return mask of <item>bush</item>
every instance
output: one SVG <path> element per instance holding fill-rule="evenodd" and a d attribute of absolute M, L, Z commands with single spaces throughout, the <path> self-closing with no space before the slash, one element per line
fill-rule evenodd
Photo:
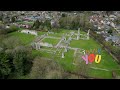
<path fill-rule="evenodd" d="M 12 22 L 15 22 L 16 21 L 16 17 L 14 15 L 11 19 Z"/>
<path fill-rule="evenodd" d="M 38 79 L 42 78 L 45 78 L 45 69 L 47 66 L 47 61 L 39 58 L 35 58 L 34 61 L 32 69 L 30 73 L 31 78 L 37 79 L 40 78 Z"/>
<path fill-rule="evenodd" d="M 0 78 L 8 78 L 9 76 L 13 77 L 19 75 L 24 75 L 28 74 L 31 69 L 32 65 L 32 60 L 33 58 L 31 54 L 31 48 L 29 47 L 25 48 L 27 47 L 21 46 L 21 43 L 19 39 L 17 39 L 14 37 L 13 36 L 8 38 L 8 37 L 6 38 L 7 35 L 0 35 L 0 40 L 1 40 L 0 44 L 0 48 L 3 48 L 0 51 Z M 13 75 L 15 76 L 12 76 Z"/>
<path fill-rule="evenodd" d="M 49 60 L 46 58 L 44 58 L 36 57 L 34 60 L 32 69 L 30 75 L 31 78 L 36 79 L 41 79 L 50 78 L 48 79 L 52 78 L 50 79 L 55 78 L 61 78 L 62 77 L 61 74 L 62 73 L 61 70 L 60 66 L 56 63 L 53 61 Z"/>
<path fill-rule="evenodd" d="M 10 67 L 12 66 L 8 55 L 3 51 L 0 51 L 0 78 L 5 78 L 9 77 L 8 76 L 11 72 L 12 68 Z M 6 77 L 6 76 L 7 76 L 7 77 Z"/>
<path fill-rule="evenodd" d="M 4 39 L 1 43 L 2 47 L 5 48 L 9 49 L 13 49 L 18 46 L 22 44 L 19 38 L 17 38 L 13 36 L 12 36 L 8 38 L 4 38 Z"/>
<path fill-rule="evenodd" d="M 15 25 L 11 25 L 13 26 L 9 26 L 11 27 L 7 29 L 4 27 L 3 26 L 0 30 L 0 34 L 5 34 L 17 31 L 18 30 L 20 29 L 16 26 Z"/>
<path fill-rule="evenodd" d="M 4 29 L 0 29 L 0 35 L 5 34 L 7 34 L 7 31 Z"/>
<path fill-rule="evenodd" d="M 107 32 L 111 35 L 112 35 L 113 31 L 113 29 L 111 29 Z"/>
<path fill-rule="evenodd" d="M 13 53 L 13 62 L 15 69 L 16 72 L 20 75 L 24 75 L 30 70 L 32 62 L 31 63 L 32 58 L 30 54 L 30 51 L 23 46 L 18 46 L 20 47 L 17 47 L 14 49 L 12 55 Z"/>
<path fill-rule="evenodd" d="M 60 27 L 66 29 L 75 29 L 75 30 L 79 28 L 79 27 L 83 27 L 85 29 L 94 28 L 92 26 L 89 22 L 89 15 L 87 14 L 80 14 L 82 15 L 72 16 L 61 17 L 59 21 L 60 23 Z"/>
<path fill-rule="evenodd" d="M 58 70 L 50 70 L 50 71 L 46 73 L 46 79 L 62 79 L 62 72 Z"/>
<path fill-rule="evenodd" d="M 47 29 L 51 29 L 51 25 L 50 20 L 45 20 L 44 25 L 42 26 L 49 28 Z"/>
<path fill-rule="evenodd" d="M 0 24 L 0 34 L 6 34 L 7 32 L 5 30 L 5 25 L 4 24 Z"/>
<path fill-rule="evenodd" d="M 14 25 L 12 25 L 12 27 L 11 25 L 9 29 L 6 29 L 7 33 L 15 32 L 16 31 L 20 29 L 16 26 Z"/>
<path fill-rule="evenodd" d="M 38 29 L 40 25 L 42 22 L 39 22 L 39 20 L 36 20 L 33 25 L 32 28 L 37 29 Z"/>
<path fill-rule="evenodd" d="M 78 78 L 76 79 L 80 78 L 82 78 L 77 75 L 72 74 L 67 71 L 64 70 L 58 63 L 53 60 L 49 60 L 46 58 L 44 58 L 36 57 L 34 60 L 32 69 L 30 73 L 30 78 L 33 79 L 71 79 Z M 80 72 L 81 71 L 85 73 L 87 71 L 88 68 L 86 68 L 86 69 L 85 68 L 81 70 L 81 67 L 78 71 Z M 86 70 L 85 72 L 84 70 L 85 70 Z"/>
<path fill-rule="evenodd" d="M 62 15 L 62 17 L 66 17 L 67 16 L 64 12 Z"/>

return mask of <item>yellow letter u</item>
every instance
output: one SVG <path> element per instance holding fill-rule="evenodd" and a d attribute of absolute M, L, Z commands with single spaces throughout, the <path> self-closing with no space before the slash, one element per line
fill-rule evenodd
<path fill-rule="evenodd" d="M 100 63 L 101 59 L 101 55 L 96 55 L 95 60 L 96 63 Z"/>

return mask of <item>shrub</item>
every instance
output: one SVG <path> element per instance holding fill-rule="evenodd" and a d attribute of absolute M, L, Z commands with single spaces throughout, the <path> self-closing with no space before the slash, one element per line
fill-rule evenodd
<path fill-rule="evenodd" d="M 6 34 L 7 32 L 5 30 L 5 25 L 4 24 L 0 24 L 0 34 Z"/>
<path fill-rule="evenodd" d="M 41 22 L 38 21 L 40 20 L 36 20 L 33 25 L 32 28 L 37 29 L 38 29 L 41 23 Z"/>
<path fill-rule="evenodd" d="M 27 48 L 26 50 L 26 47 L 22 46 L 18 46 L 20 47 L 17 47 L 14 49 L 12 55 L 13 53 L 13 62 L 15 69 L 16 72 L 21 75 L 24 75 L 30 70 L 32 62 L 31 63 L 32 58 L 30 54 L 30 52 Z"/>
<path fill-rule="evenodd" d="M 15 22 L 16 21 L 16 17 L 14 15 L 11 19 L 12 22 Z"/>
<path fill-rule="evenodd" d="M 12 66 L 10 60 L 8 56 L 4 51 L 0 51 L 0 78 L 8 78 L 5 76 L 8 76 L 11 72 L 12 68 L 10 67 Z"/>
<path fill-rule="evenodd" d="M 7 31 L 4 29 L 0 29 L 0 35 L 5 34 L 7 34 Z"/>
<path fill-rule="evenodd" d="M 67 15 L 64 13 L 62 13 L 62 17 L 66 17 Z"/>
<path fill-rule="evenodd" d="M 13 36 L 12 37 L 6 38 L 1 42 L 3 48 L 12 49 L 13 49 L 18 46 L 22 44 L 19 38 L 17 38 Z"/>
<path fill-rule="evenodd" d="M 50 71 L 46 73 L 46 79 L 62 79 L 62 72 L 58 70 L 50 70 Z"/>
<path fill-rule="evenodd" d="M 49 60 L 45 58 L 36 57 L 34 60 L 32 69 L 30 73 L 30 77 L 34 79 L 41 79 L 50 78 L 48 79 L 52 78 L 50 79 L 55 78 L 62 78 L 61 74 L 62 76 L 61 72 L 62 74 L 61 69 L 58 64 L 53 61 Z"/>
<path fill-rule="evenodd" d="M 30 76 L 32 78 L 37 79 L 40 78 L 38 79 L 45 78 L 45 70 L 47 66 L 47 61 L 42 59 L 38 57 L 34 59 L 32 70 L 31 69 Z"/>
<path fill-rule="evenodd" d="M 15 32 L 16 31 L 20 29 L 16 26 L 14 25 L 11 25 L 9 29 L 6 29 L 7 33 Z"/>

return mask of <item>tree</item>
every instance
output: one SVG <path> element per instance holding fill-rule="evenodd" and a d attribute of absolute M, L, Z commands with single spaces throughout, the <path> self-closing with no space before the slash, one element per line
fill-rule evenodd
<path fill-rule="evenodd" d="M 20 75 L 25 75 L 26 73 L 26 72 L 30 71 L 28 70 L 29 68 L 29 63 L 31 66 L 31 61 L 30 61 L 32 57 L 29 56 L 32 56 L 28 54 L 30 54 L 28 50 L 24 47 L 22 46 L 18 46 L 20 47 L 16 47 L 13 52 L 13 62 L 15 69 L 16 72 Z"/>
<path fill-rule="evenodd" d="M 62 17 L 66 17 L 67 15 L 64 13 L 62 13 Z"/>
<path fill-rule="evenodd" d="M 5 30 L 5 25 L 4 24 L 0 24 L 0 34 L 6 34 L 7 32 Z"/>
<path fill-rule="evenodd" d="M 111 36 L 113 32 L 113 31 L 111 28 L 108 32 Z"/>
<path fill-rule="evenodd" d="M 11 69 L 11 64 L 8 56 L 4 51 L 0 51 L 0 78 L 8 78 L 5 76 L 7 76 L 11 73 L 12 67 Z"/>
<path fill-rule="evenodd" d="M 53 60 L 49 60 L 46 58 L 36 57 L 34 60 L 32 69 L 30 73 L 30 77 L 33 79 L 43 79 L 47 78 L 51 79 L 55 78 L 53 79 L 57 79 L 60 78 L 58 79 L 62 78 L 62 70 L 60 66 Z"/>
<path fill-rule="evenodd" d="M 52 29 L 51 28 L 50 20 L 45 20 L 44 24 L 44 28 L 46 25 L 48 29 Z"/>
<path fill-rule="evenodd" d="M 105 11 L 105 12 L 108 16 L 114 12 L 112 11 Z"/>
<path fill-rule="evenodd" d="M 2 21 L 3 20 L 3 16 L 1 14 L 0 16 L 0 21 Z"/>
<path fill-rule="evenodd" d="M 60 28 L 66 28 L 66 26 L 64 25 L 66 25 L 65 21 L 67 17 L 62 17 L 62 19 L 61 17 L 59 21 L 60 25 Z"/>
<path fill-rule="evenodd" d="M 16 17 L 14 15 L 11 19 L 11 22 L 15 22 L 16 21 Z"/>
<path fill-rule="evenodd" d="M 40 23 L 38 19 L 34 22 L 33 27 L 33 28 L 38 29 L 41 23 Z"/>
<path fill-rule="evenodd" d="M 60 25 L 59 26 L 59 21 L 57 20 L 51 20 L 51 27 L 53 31 L 58 32 Z"/>
<path fill-rule="evenodd" d="M 10 77 L 14 74 L 15 76 L 20 75 L 27 75 L 25 74 L 29 73 L 30 70 L 32 66 L 32 60 L 33 58 L 31 54 L 31 49 L 29 47 L 27 48 L 23 46 L 19 46 L 21 45 L 21 41 L 20 43 L 19 39 L 17 39 L 14 37 L 9 37 L 11 38 L 7 38 L 1 41 L 0 46 L 0 48 L 2 48 L 0 51 L 0 78 L 6 78 L 10 76 Z M 3 38 L 5 37 L 1 37 L 1 39 Z"/>
<path fill-rule="evenodd" d="M 19 38 L 14 37 L 16 36 L 12 36 L 8 38 L 6 38 L 1 42 L 2 48 L 13 49 L 18 46 L 22 44 L 22 43 Z"/>

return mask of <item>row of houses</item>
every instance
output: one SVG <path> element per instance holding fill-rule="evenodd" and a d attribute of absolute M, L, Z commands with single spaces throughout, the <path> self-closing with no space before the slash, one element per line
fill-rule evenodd
<path fill-rule="evenodd" d="M 94 15 L 90 17 L 90 23 L 93 23 L 95 28 L 96 26 L 98 30 L 105 29 L 107 30 L 109 26 L 109 28 L 114 28 L 115 30 L 116 26 L 114 22 L 114 20 L 118 19 L 115 17 L 117 16 L 111 15 L 108 17 L 104 17 L 101 15 Z M 113 17 L 112 18 L 112 16 L 113 16 Z"/>
<path fill-rule="evenodd" d="M 92 23 L 94 27 L 95 27 L 97 31 L 96 30 L 97 34 L 101 34 L 104 38 L 105 36 L 105 40 L 108 41 L 110 41 L 114 43 L 113 45 L 118 46 L 120 46 L 120 35 L 117 34 L 120 33 L 120 25 L 118 25 L 114 22 L 118 19 L 118 15 L 114 14 L 112 14 L 108 16 L 104 14 L 104 16 L 101 14 L 96 14 L 90 17 L 90 23 Z M 112 36 L 107 32 L 111 29 L 114 29 L 114 34 Z"/>

